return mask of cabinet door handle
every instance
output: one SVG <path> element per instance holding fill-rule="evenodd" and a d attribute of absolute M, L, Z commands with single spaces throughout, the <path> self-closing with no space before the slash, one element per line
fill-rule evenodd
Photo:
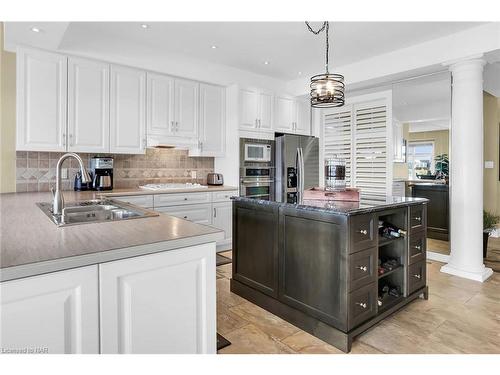
<path fill-rule="evenodd" d="M 420 251 L 421 250 L 421 246 L 419 245 L 415 245 L 414 247 L 415 249 Z"/>
<path fill-rule="evenodd" d="M 217 211 L 215 207 L 214 207 L 213 211 L 214 209 L 214 218 L 218 217 L 217 216 Z"/>
<path fill-rule="evenodd" d="M 70 133 L 69 136 L 69 146 L 73 146 L 73 134 Z"/>
<path fill-rule="evenodd" d="M 174 131 L 178 132 L 179 128 L 179 123 L 178 122 L 174 123 L 176 124 L 176 130 Z"/>
<path fill-rule="evenodd" d="M 359 233 L 363 235 L 367 235 L 368 233 L 368 231 L 366 230 L 358 230 L 358 234 Z"/>
<path fill-rule="evenodd" d="M 361 308 L 366 309 L 367 305 L 366 303 L 356 302 L 355 304 L 360 306 Z"/>
<path fill-rule="evenodd" d="M 63 146 L 66 146 L 66 133 L 62 133 L 62 140 Z"/>
<path fill-rule="evenodd" d="M 259 118 L 258 123 L 259 128 L 261 128 L 261 121 Z"/>
<path fill-rule="evenodd" d="M 419 215 L 418 217 L 414 217 L 414 221 L 415 220 L 419 222 L 421 222 L 421 218 Z"/>
<path fill-rule="evenodd" d="M 189 199 L 186 197 L 184 197 L 184 201 L 187 201 Z"/>
<path fill-rule="evenodd" d="M 175 130 L 175 128 L 174 121 L 171 121 L 170 132 L 176 131 Z"/>
<path fill-rule="evenodd" d="M 356 266 L 356 268 L 361 270 L 361 271 L 365 272 L 367 271 L 367 267 L 365 266 Z"/>
<path fill-rule="evenodd" d="M 421 279 L 421 275 L 419 274 L 415 274 L 412 276 L 418 279 Z"/>
<path fill-rule="evenodd" d="M 255 127 L 258 128 L 258 119 L 255 119 Z"/>
<path fill-rule="evenodd" d="M 185 219 L 189 218 L 187 216 L 183 216 L 184 220 Z"/>

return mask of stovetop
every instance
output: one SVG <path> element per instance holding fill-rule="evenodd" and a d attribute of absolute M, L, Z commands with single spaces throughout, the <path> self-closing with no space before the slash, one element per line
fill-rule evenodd
<path fill-rule="evenodd" d="M 165 183 L 161 184 L 149 184 L 141 186 L 139 186 L 140 189 L 157 191 L 160 190 L 185 189 L 194 189 L 192 190 L 201 189 L 207 189 L 208 187 L 209 186 L 199 184 L 197 183 Z"/>

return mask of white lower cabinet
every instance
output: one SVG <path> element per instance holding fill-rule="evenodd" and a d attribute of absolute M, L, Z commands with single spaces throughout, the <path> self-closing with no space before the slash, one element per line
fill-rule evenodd
<path fill-rule="evenodd" d="M 99 267 L 100 284 L 101 322 L 100 336 L 102 353 L 216 353 L 216 304 L 215 265 L 215 244 L 212 243 L 102 264 Z"/>
<path fill-rule="evenodd" d="M 231 249 L 232 241 L 232 202 L 227 202 L 213 203 L 213 213 L 212 226 L 224 231 L 224 240 L 218 242 L 217 245 L 218 251 L 221 251 Z"/>
<path fill-rule="evenodd" d="M 26 350 L 29 354 L 31 350 L 50 353 L 92 353 L 97 354 L 99 350 L 98 281 L 98 266 L 89 266 L 80 268 L 9 281 L 0 283 L 0 318 L 1 322 L 0 341 L 3 350 Z"/>

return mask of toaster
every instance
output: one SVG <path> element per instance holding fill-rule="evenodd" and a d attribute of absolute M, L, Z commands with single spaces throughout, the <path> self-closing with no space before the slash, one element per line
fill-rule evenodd
<path fill-rule="evenodd" d="M 223 175 L 219 173 L 208 173 L 207 178 L 207 184 L 210 185 L 223 185 L 224 183 L 223 179 Z"/>

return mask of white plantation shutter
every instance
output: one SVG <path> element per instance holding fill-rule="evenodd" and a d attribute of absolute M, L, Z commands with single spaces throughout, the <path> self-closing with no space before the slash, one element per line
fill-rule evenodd
<path fill-rule="evenodd" d="M 324 158 L 332 157 L 336 155 L 346 160 L 346 182 L 348 186 L 359 188 L 363 197 L 375 200 L 384 199 L 389 190 L 388 186 L 393 184 L 388 184 L 389 170 L 392 166 L 392 157 L 387 154 L 389 129 L 388 122 L 392 121 L 391 109 L 388 104 L 388 99 L 378 99 L 374 100 L 357 102 L 339 108 L 324 110 L 322 120 L 324 152 Z"/>
<path fill-rule="evenodd" d="M 372 195 L 386 196 L 387 187 L 387 110 L 385 105 L 364 105 L 354 106 L 355 132 L 354 163 L 355 173 L 355 186 L 361 189 L 363 195 Z"/>
<path fill-rule="evenodd" d="M 352 138 L 352 134 L 351 130 L 352 124 L 351 120 L 352 116 L 351 109 L 340 112 L 325 114 L 324 119 L 324 157 L 328 158 L 336 156 L 343 158 L 346 162 L 346 184 L 350 187 L 351 175 L 351 160 Z"/>

